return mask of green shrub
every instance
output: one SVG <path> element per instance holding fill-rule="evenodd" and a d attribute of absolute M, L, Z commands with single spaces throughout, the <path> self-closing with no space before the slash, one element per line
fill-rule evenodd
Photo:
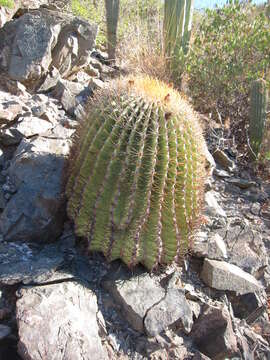
<path fill-rule="evenodd" d="M 0 6 L 11 8 L 15 7 L 14 6 L 14 1 L 12 0 L 0 0 Z"/>
<path fill-rule="evenodd" d="M 191 93 L 196 105 L 202 110 L 210 110 L 220 105 L 230 107 L 231 104 L 240 97 L 247 98 L 251 81 L 264 76 L 269 66 L 270 56 L 270 31 L 269 20 L 262 11 L 258 12 L 258 9 L 249 3 L 242 3 L 238 1 L 230 1 L 227 5 L 220 9 L 207 10 L 205 15 L 197 31 L 193 45 L 186 63 L 186 68 L 189 78 L 189 86 Z M 246 102 L 243 106 L 247 106 Z"/>

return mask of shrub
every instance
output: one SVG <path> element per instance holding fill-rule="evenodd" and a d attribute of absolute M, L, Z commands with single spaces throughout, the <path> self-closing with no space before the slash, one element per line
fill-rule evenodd
<path fill-rule="evenodd" d="M 206 13 L 197 31 L 193 45 L 186 63 L 186 68 L 189 78 L 189 86 L 191 94 L 195 102 L 196 106 L 205 111 L 214 109 L 216 106 L 220 108 L 225 107 L 229 108 L 232 104 L 240 98 L 247 99 L 251 81 L 264 76 L 269 66 L 270 56 L 270 31 L 269 20 L 262 11 L 258 12 L 256 8 L 249 3 L 240 2 L 231 0 L 227 5 L 220 9 L 206 10 Z M 243 107 L 247 106 L 247 102 L 243 102 Z"/>
<path fill-rule="evenodd" d="M 14 6 L 14 1 L 12 0 L 0 0 L 0 6 L 11 8 L 15 7 Z"/>

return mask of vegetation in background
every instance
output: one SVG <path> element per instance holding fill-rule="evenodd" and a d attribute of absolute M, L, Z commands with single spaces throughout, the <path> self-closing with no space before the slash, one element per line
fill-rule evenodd
<path fill-rule="evenodd" d="M 11 8 L 15 7 L 14 6 L 14 1 L 12 0 L 0 0 L 0 6 Z"/>
<path fill-rule="evenodd" d="M 121 67 L 130 73 L 145 73 L 178 87 L 182 86 L 191 98 L 197 110 L 208 115 L 230 128 L 230 136 L 235 139 L 237 143 L 247 144 L 249 116 L 249 90 L 252 81 L 263 77 L 269 84 L 270 45 L 270 6 L 256 6 L 247 1 L 229 0 L 225 6 L 201 12 L 195 11 L 193 18 L 193 24 L 190 50 L 188 54 L 181 54 L 179 62 L 172 73 L 164 57 L 163 34 L 164 1 L 158 0 L 121 0 L 118 30 L 118 44 L 117 57 Z M 101 30 L 98 39 L 98 46 L 106 43 L 106 34 L 104 1 L 84 0 L 72 0 L 73 9 L 80 15 L 98 23 Z M 181 85 L 179 79 L 184 79 Z"/>
<path fill-rule="evenodd" d="M 248 95 L 251 81 L 261 77 L 265 77 L 269 66 L 270 56 L 270 27 L 269 21 L 262 11 L 256 14 L 254 5 L 231 1 L 228 5 L 220 9 L 207 10 L 198 30 L 186 64 L 186 70 L 189 76 L 189 84 L 191 95 L 199 108 L 203 110 L 207 110 L 219 105 L 227 104 L 228 107 L 236 98 Z"/>

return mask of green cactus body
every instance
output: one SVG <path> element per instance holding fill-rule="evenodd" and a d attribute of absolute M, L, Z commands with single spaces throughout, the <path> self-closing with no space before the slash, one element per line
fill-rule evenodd
<path fill-rule="evenodd" d="M 268 94 L 267 85 L 264 79 L 258 79 L 260 80 L 253 81 L 251 85 L 250 104 L 250 115 L 249 132 L 250 144 L 254 157 L 257 157 L 260 151 L 261 146 L 263 138 L 267 115 Z"/>
<path fill-rule="evenodd" d="M 164 9 L 164 21 L 163 25 L 164 41 L 164 49 L 167 60 L 170 67 L 172 71 L 179 71 L 178 67 L 181 60 L 181 56 L 187 54 L 189 47 L 190 38 L 194 4 L 194 0 L 165 0 Z"/>
<path fill-rule="evenodd" d="M 130 268 L 140 262 L 150 269 L 160 264 L 166 264 L 180 260 L 187 250 L 191 240 L 193 230 L 198 225 L 203 196 L 203 188 L 205 172 L 204 165 L 204 140 L 195 114 L 187 103 L 176 91 L 164 84 L 147 77 L 137 77 L 133 79 L 124 79 L 115 81 L 107 88 L 100 91 L 89 105 L 88 115 L 77 134 L 72 151 L 66 191 L 68 199 L 67 213 L 74 222 L 76 235 L 87 239 L 90 251 L 102 251 L 109 260 L 121 258 Z"/>

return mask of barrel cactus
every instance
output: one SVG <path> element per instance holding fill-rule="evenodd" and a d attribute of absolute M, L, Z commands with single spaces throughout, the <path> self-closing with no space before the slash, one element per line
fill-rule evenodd
<path fill-rule="evenodd" d="M 161 264 L 168 264 L 174 261 L 179 261 L 188 249 L 193 231 L 199 223 L 203 195 L 205 170 L 204 161 L 204 150 L 205 144 L 196 114 L 178 92 L 165 84 L 147 77 L 117 79 L 109 86 L 98 93 L 88 106 L 86 119 L 77 133 L 71 156 L 66 192 L 68 200 L 67 210 L 69 218 L 73 220 L 76 234 L 88 240 L 89 251 L 102 251 L 109 260 L 121 258 L 130 268 L 140 262 L 150 270 Z"/>

